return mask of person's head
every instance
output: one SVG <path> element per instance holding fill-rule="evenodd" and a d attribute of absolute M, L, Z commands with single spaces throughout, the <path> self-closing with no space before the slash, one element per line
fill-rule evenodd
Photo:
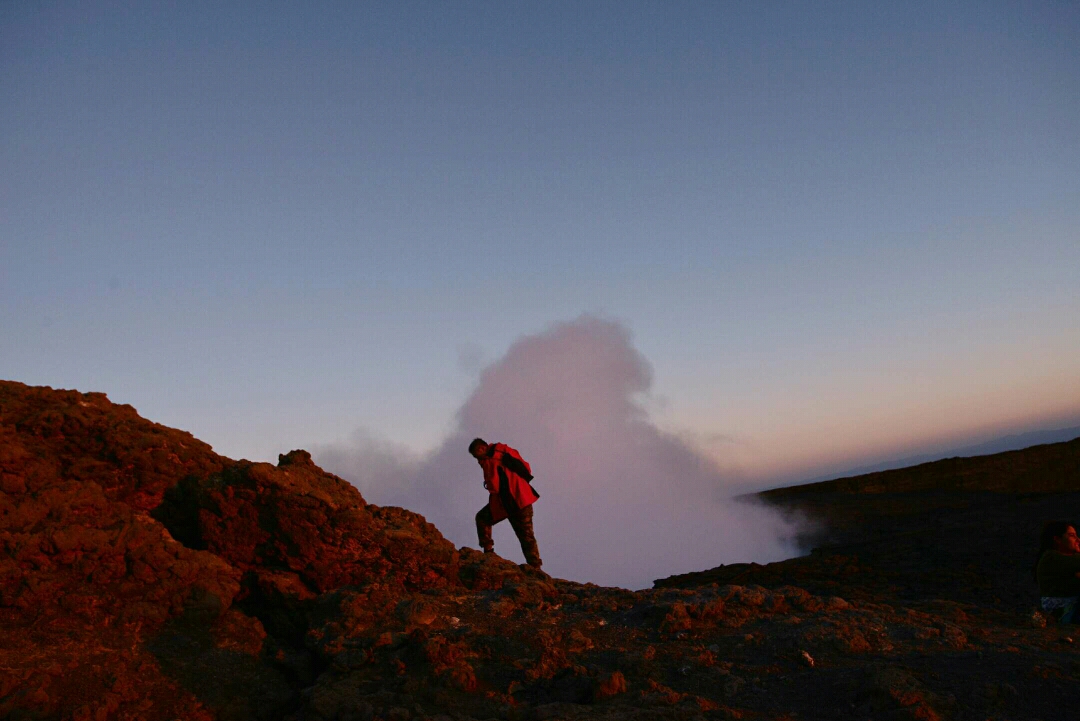
<path fill-rule="evenodd" d="M 1051 521 L 1044 524 L 1040 538 L 1040 555 L 1047 550 L 1054 550 L 1067 555 L 1080 554 L 1080 538 L 1073 523 L 1066 521 Z"/>
<path fill-rule="evenodd" d="M 468 451 L 471 455 L 478 459 L 484 456 L 488 451 L 489 445 L 480 437 L 476 438 L 469 444 Z"/>

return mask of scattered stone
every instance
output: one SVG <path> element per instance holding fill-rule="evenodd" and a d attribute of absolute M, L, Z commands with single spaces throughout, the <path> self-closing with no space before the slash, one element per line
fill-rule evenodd
<path fill-rule="evenodd" d="M 629 686 L 624 676 L 620 671 L 615 671 L 598 684 L 595 691 L 595 698 L 602 699 L 620 694 L 627 693 Z"/>

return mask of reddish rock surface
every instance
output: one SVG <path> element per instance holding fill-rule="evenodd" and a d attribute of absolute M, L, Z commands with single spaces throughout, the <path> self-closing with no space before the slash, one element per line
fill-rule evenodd
<path fill-rule="evenodd" d="M 1070 629 L 1033 624 L 1030 571 L 1038 522 L 1080 512 L 1080 441 L 902 471 L 764 494 L 767 501 L 816 518 L 815 553 L 768 566 L 741 564 L 660 580 L 654 590 L 635 592 L 562 581 L 468 549 L 456 549 L 417 513 L 368 504 L 350 484 L 317 468 L 304 450 L 282 455 L 277 465 L 225 459 L 188 434 L 151 423 L 102 396 L 0 383 L 0 717 L 18 719 L 522 719 L 971 719 L 1074 719 L 1080 660 Z"/>
<path fill-rule="evenodd" d="M 353 486 L 315 467 L 304 450 L 283 456 L 279 466 L 230 461 L 188 434 L 143 420 L 131 407 L 111 404 L 103 394 L 57 391 L 3 381 L 0 392 L 0 544 L 0 718 L 278 718 L 296 702 L 298 688 L 314 679 L 314 656 L 304 648 L 308 606 L 321 593 L 348 585 L 384 584 L 394 595 L 457 584 L 458 551 L 422 518 L 405 510 L 367 505 Z"/>

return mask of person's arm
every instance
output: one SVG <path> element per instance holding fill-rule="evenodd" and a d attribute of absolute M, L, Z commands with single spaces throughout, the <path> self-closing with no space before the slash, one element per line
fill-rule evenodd
<path fill-rule="evenodd" d="M 491 456 L 478 460 L 483 471 L 484 483 L 484 488 L 490 493 L 496 493 L 498 485 L 497 482 L 497 475 L 496 471 L 498 464 Z"/>

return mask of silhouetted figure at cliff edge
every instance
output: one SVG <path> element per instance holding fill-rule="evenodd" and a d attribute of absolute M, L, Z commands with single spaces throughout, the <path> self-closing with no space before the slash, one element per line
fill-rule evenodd
<path fill-rule="evenodd" d="M 542 564 L 534 534 L 532 504 L 540 497 L 529 483 L 533 478 L 530 466 L 515 449 L 501 443 L 489 444 L 481 438 L 475 438 L 467 448 L 483 469 L 484 486 L 489 492 L 489 502 L 475 515 L 479 544 L 485 553 L 494 553 L 492 530 L 493 525 L 508 518 L 521 545 L 522 551 L 529 566 L 539 570 Z"/>

